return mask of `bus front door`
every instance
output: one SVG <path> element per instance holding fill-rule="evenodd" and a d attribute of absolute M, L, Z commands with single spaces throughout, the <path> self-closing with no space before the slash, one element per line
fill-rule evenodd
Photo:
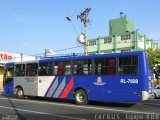
<path fill-rule="evenodd" d="M 13 86 L 14 86 L 13 84 L 14 80 L 13 82 L 14 77 L 14 73 L 13 75 L 14 69 L 14 64 L 6 64 L 4 74 L 4 94 L 8 94 L 13 95 Z"/>

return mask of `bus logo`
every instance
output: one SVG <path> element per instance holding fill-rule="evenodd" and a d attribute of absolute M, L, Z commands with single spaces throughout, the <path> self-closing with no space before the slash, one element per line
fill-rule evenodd
<path fill-rule="evenodd" d="M 98 77 L 96 82 L 93 82 L 94 85 L 105 85 L 107 83 L 103 82 L 103 81 L 101 77 Z"/>
<path fill-rule="evenodd" d="M 100 77 L 97 78 L 97 83 L 100 83 L 98 84 L 102 83 L 102 78 Z"/>

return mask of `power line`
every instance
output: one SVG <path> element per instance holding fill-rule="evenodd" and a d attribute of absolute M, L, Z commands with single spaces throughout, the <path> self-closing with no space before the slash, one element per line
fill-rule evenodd
<path fill-rule="evenodd" d="M 77 48 L 82 47 L 84 46 L 74 46 L 76 47 L 71 47 L 62 49 L 56 50 L 53 52 L 58 52 L 68 50 Z M 41 55 L 45 55 L 45 53 L 41 53 L 37 54 L 34 54 L 26 56 L 23 56 L 23 59 L 25 57 L 36 56 L 37 56 L 37 57 Z M 13 59 L 22 58 L 20 57 L 14 57 Z"/>
<path fill-rule="evenodd" d="M 103 45 L 114 44 L 112 45 L 120 43 L 122 44 L 123 43 L 123 44 L 132 43 L 134 44 L 135 42 L 139 43 L 137 42 L 143 42 L 144 44 L 144 41 L 132 41 L 128 42 L 128 40 L 125 41 L 124 39 L 124 42 L 116 42 L 105 43 L 97 44 L 97 43 L 94 45 Z M 74 46 L 76 47 L 71 47 L 62 49 L 56 50 L 53 52 L 58 52 L 68 50 L 77 48 L 82 47 L 84 46 Z M 41 53 L 37 54 L 34 54 L 26 56 L 23 56 L 23 59 L 25 57 L 36 56 L 37 56 L 37 57 L 41 55 L 45 55 L 45 53 Z M 149 41 L 160 41 L 158 40 L 146 40 Z M 12 59 L 20 58 L 22 57 L 15 57 Z M 93 45 L 86 45 L 89 46 L 95 46 Z M 156 43 L 155 42 L 155 44 L 156 44 Z"/>
<path fill-rule="evenodd" d="M 53 52 L 65 51 L 63 50 L 68 50 L 76 48 L 82 47 L 84 46 L 76 46 L 76 47 L 65 48 L 65 49 L 56 50 Z"/>

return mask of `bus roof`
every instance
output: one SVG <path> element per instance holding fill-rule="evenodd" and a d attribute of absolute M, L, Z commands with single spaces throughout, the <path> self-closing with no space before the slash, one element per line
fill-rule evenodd
<path fill-rule="evenodd" d="M 71 60 L 86 59 L 91 59 L 105 57 L 116 57 L 123 56 L 134 55 L 143 54 L 146 52 L 144 51 L 138 51 L 134 52 L 127 52 L 117 53 L 103 54 L 91 54 L 87 55 L 73 56 L 75 55 L 69 56 L 65 56 L 52 58 L 48 58 L 41 60 L 38 61 L 40 62 L 44 62 L 59 61 L 64 61 Z"/>
<path fill-rule="evenodd" d="M 121 56 L 136 55 L 143 54 L 146 52 L 144 51 L 138 51 L 134 52 L 127 52 L 115 53 L 101 54 L 96 54 L 82 55 L 74 55 L 74 54 L 67 56 L 61 56 L 49 58 L 45 58 L 40 60 L 29 61 L 15 62 L 9 62 L 5 64 L 17 63 L 16 64 L 22 63 L 26 64 L 24 63 L 30 63 L 45 62 L 60 61 L 74 60 L 83 59 L 91 59 L 105 57 L 117 57 Z"/>

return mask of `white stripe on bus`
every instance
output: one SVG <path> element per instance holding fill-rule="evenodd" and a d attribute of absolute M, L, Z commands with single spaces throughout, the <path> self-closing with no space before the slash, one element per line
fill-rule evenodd
<path fill-rule="evenodd" d="M 52 82 L 54 82 L 49 91 L 47 95 L 45 96 L 50 97 L 51 97 L 53 93 L 54 91 L 55 93 L 55 91 L 58 86 L 58 76 L 55 81 Z"/>
<path fill-rule="evenodd" d="M 64 88 L 66 83 L 66 78 L 64 76 L 64 78 L 59 86 L 53 96 L 53 98 L 58 98 L 60 94 Z"/>

